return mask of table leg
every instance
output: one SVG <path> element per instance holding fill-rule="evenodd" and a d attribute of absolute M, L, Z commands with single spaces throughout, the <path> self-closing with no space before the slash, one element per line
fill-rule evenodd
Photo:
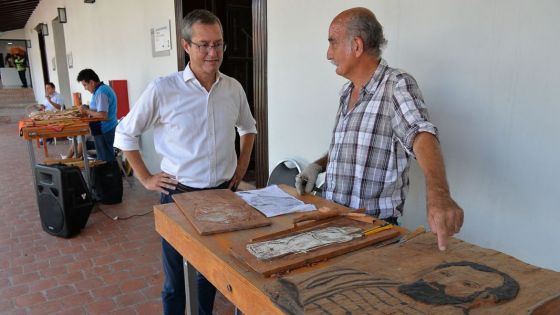
<path fill-rule="evenodd" d="M 191 264 L 184 260 L 184 265 L 186 300 L 186 305 L 187 315 L 194 315 L 198 314 L 198 305 L 197 276 L 197 272 L 195 268 Z"/>
<path fill-rule="evenodd" d="M 83 135 L 81 135 L 82 143 L 82 154 L 84 162 L 84 169 L 86 176 L 86 182 L 87 186 L 91 189 L 91 176 L 90 171 L 89 162 L 87 154 L 86 141 L 86 137 Z M 77 151 L 75 151 L 76 155 Z"/>
<path fill-rule="evenodd" d="M 78 153 L 77 153 L 78 151 L 77 136 L 74 136 L 73 139 L 72 143 L 74 155 L 74 158 L 76 158 Z"/>
<path fill-rule="evenodd" d="M 31 139 L 29 140 L 28 141 L 28 150 L 31 167 L 31 169 L 33 180 L 33 186 L 37 196 L 37 185 L 35 168 L 36 162 L 34 152 L 33 144 Z"/>
<path fill-rule="evenodd" d="M 48 151 L 47 140 L 46 142 L 47 138 L 42 138 L 43 143 L 43 147 L 45 156 L 46 159 L 48 156 Z"/>

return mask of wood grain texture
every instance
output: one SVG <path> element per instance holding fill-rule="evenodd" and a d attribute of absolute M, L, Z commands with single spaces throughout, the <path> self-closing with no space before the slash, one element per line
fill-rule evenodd
<path fill-rule="evenodd" d="M 430 233 L 425 233 L 400 246 L 392 246 L 376 249 L 366 249 L 350 257 L 346 256 L 331 267 L 284 277 L 270 284 L 266 289 L 271 299 L 277 302 L 279 307 L 289 314 L 383 314 L 387 312 L 398 314 L 528 314 L 531 309 L 542 311 L 547 315 L 557 314 L 554 309 L 555 299 L 542 303 L 542 308 L 533 306 L 540 301 L 546 301 L 560 292 L 560 273 L 531 266 L 504 254 L 452 239 L 446 252 L 438 252 L 436 237 Z"/>
<path fill-rule="evenodd" d="M 280 314 L 288 312 L 280 307 L 270 289 L 277 285 L 278 281 L 294 282 L 298 276 L 308 277 L 332 268 L 361 270 L 356 275 L 365 273 L 384 281 L 372 281 L 372 285 L 385 286 L 395 290 L 398 285 L 416 280 L 439 264 L 457 261 L 471 261 L 486 265 L 506 273 L 515 279 L 520 285 L 519 294 L 514 300 L 491 308 L 481 307 L 470 310 L 470 315 L 485 314 L 527 314 L 529 310 L 552 297 L 557 296 L 560 291 L 560 273 L 532 266 L 502 253 L 484 248 L 455 239 L 450 240 L 447 251 L 441 253 L 437 247 L 437 239 L 430 233 L 425 233 L 400 246 L 396 244 L 380 248 L 368 247 L 291 271 L 281 278 L 266 277 L 256 272 L 231 254 L 231 248 L 239 244 L 245 244 L 248 240 L 292 228 L 293 219 L 299 214 L 293 214 L 272 218 L 273 224 L 269 226 L 201 237 L 175 204 L 155 205 L 154 217 L 157 232 L 175 248 L 221 292 L 245 314 Z M 318 207 L 337 207 L 337 205 L 316 196 L 298 196 L 293 188 L 281 187 L 286 191 L 304 202 L 314 204 Z M 438 306 L 431 314 L 464 314 L 460 309 Z M 376 308 L 384 308 L 391 297 L 379 295 L 385 300 L 373 303 Z M 297 292 L 297 287 L 282 296 L 301 294 L 307 296 L 313 292 Z M 362 314 L 367 313 L 356 311 L 349 313 Z M 422 310 L 421 314 L 428 314 Z"/>
<path fill-rule="evenodd" d="M 230 233 L 217 234 L 208 236 L 201 236 L 187 220 L 175 204 L 167 204 L 154 206 L 154 212 L 156 231 L 164 238 L 188 261 L 201 273 L 229 300 L 233 303 L 245 314 L 283 314 L 266 295 L 262 290 L 262 282 L 264 278 L 251 270 L 228 254 L 228 249 L 232 244 L 246 238 L 257 230 L 243 230 Z"/>
<path fill-rule="evenodd" d="M 185 216 L 201 235 L 207 235 L 228 232 L 265 226 L 272 224 L 272 222 L 262 214 L 252 207 L 247 204 L 233 192 L 228 189 L 222 189 L 218 190 L 209 190 L 192 192 L 177 194 L 173 195 L 174 201 Z"/>

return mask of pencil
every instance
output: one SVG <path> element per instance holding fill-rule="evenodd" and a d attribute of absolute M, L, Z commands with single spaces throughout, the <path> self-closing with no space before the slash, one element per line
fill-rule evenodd
<path fill-rule="evenodd" d="M 394 226 L 392 224 L 388 224 L 386 225 L 380 226 L 365 230 L 361 233 L 365 236 L 366 236 L 380 232 L 386 230 L 390 229 Z"/>

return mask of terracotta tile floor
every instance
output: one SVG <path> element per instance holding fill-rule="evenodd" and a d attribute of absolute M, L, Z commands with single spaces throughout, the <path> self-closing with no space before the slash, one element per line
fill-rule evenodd
<path fill-rule="evenodd" d="M 158 203 L 158 194 L 146 191 L 134 178 L 129 178 L 132 184 L 124 183 L 124 200 L 122 204 L 110 206 L 102 205 L 91 215 L 85 229 L 76 237 L 67 240 L 44 233 L 41 227 L 33 184 L 26 143 L 17 135 L 17 124 L 0 124 L 0 308 L 0 314 L 158 314 L 162 312 L 160 293 L 162 282 L 160 238 L 154 229 L 152 205 Z M 216 299 L 215 314 L 233 314 L 233 306 L 220 295 Z M 53 155 L 64 153 L 68 145 L 58 141 L 58 145 L 49 145 L 49 153 Z M 42 149 L 35 151 L 38 162 L 43 159 Z M 112 220 L 116 216 L 122 219 Z"/>

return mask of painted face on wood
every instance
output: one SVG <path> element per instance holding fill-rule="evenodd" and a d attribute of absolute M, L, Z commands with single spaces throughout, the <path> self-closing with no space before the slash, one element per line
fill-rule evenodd
<path fill-rule="evenodd" d="M 444 264 L 437 266 L 430 272 L 414 283 L 401 285 L 399 288 L 399 292 L 409 296 L 413 299 L 428 304 L 445 305 L 452 304 L 463 304 L 474 303 L 478 305 L 485 304 L 494 304 L 515 298 L 519 290 L 519 284 L 512 278 L 506 274 L 490 267 L 472 262 L 463 261 Z"/>
<path fill-rule="evenodd" d="M 490 267 L 472 262 L 461 261 L 439 265 L 425 274 L 416 282 L 403 284 L 397 281 L 375 276 L 366 272 L 350 268 L 330 268 L 304 278 L 299 276 L 295 281 L 280 279 L 275 286 L 268 290 L 269 296 L 284 310 L 289 313 L 322 314 L 381 314 L 385 312 L 396 314 L 427 314 L 433 311 L 439 314 L 468 314 L 470 309 L 498 304 L 515 298 L 519 290 L 519 284 L 508 275 Z"/>

